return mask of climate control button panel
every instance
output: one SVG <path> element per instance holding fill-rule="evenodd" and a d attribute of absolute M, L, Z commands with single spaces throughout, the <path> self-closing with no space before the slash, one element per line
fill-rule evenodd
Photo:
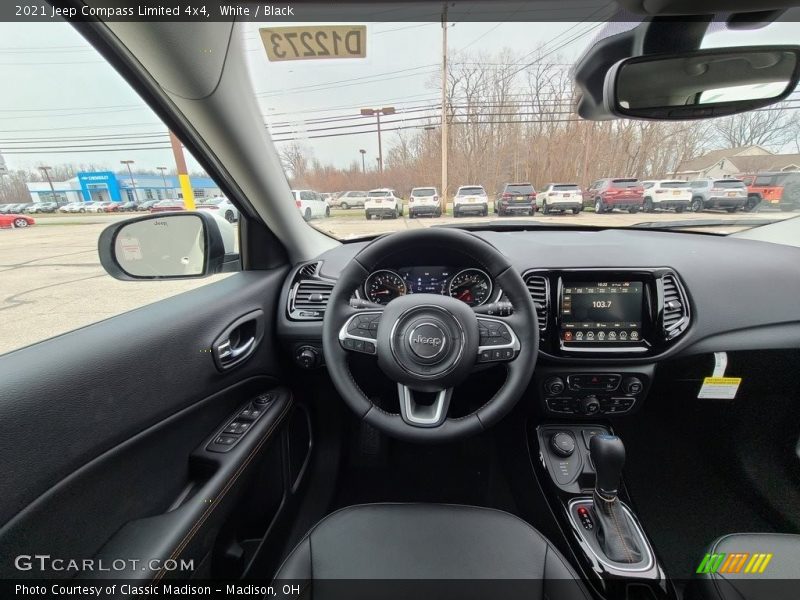
<path fill-rule="evenodd" d="M 579 370 L 567 368 L 537 368 L 536 377 L 538 391 L 546 413 L 560 416 L 591 417 L 599 415 L 615 415 L 629 413 L 637 409 L 643 401 L 653 377 L 654 366 L 632 368 Z"/>

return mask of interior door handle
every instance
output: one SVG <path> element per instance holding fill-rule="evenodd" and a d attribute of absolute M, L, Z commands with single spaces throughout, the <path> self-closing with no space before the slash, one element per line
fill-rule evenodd
<path fill-rule="evenodd" d="M 229 339 L 223 342 L 217 348 L 220 362 L 224 365 L 232 362 L 242 357 L 251 351 L 255 343 L 255 336 L 249 338 L 243 343 L 239 343 L 234 347 Z"/>
<path fill-rule="evenodd" d="M 212 351 L 217 368 L 221 371 L 230 369 L 240 364 L 253 354 L 263 336 L 264 326 L 264 313 L 260 309 L 239 317 L 220 334 L 212 345 Z"/>

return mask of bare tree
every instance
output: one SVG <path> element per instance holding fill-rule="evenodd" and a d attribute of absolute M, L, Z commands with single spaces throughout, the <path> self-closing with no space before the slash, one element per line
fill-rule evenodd
<path fill-rule="evenodd" d="M 713 132 L 722 144 L 729 147 L 756 145 L 779 149 L 787 144 L 795 143 L 800 133 L 800 115 L 786 104 L 786 102 L 771 108 L 742 113 L 714 121 Z"/>

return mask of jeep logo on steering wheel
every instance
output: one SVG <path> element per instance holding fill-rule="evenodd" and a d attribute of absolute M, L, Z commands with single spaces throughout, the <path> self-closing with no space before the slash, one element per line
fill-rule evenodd
<path fill-rule="evenodd" d="M 431 322 L 424 322 L 413 327 L 408 338 L 410 347 L 414 354 L 420 358 L 427 359 L 431 359 L 437 356 L 443 351 L 446 344 L 446 340 L 445 333 L 439 325 Z"/>

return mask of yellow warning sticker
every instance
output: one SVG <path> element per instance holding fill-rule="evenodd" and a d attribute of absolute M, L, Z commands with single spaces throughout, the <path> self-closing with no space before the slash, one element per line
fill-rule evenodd
<path fill-rule="evenodd" d="M 738 390 L 738 388 L 742 381 L 741 377 L 705 377 L 697 398 L 716 399 L 734 399 Z"/>

